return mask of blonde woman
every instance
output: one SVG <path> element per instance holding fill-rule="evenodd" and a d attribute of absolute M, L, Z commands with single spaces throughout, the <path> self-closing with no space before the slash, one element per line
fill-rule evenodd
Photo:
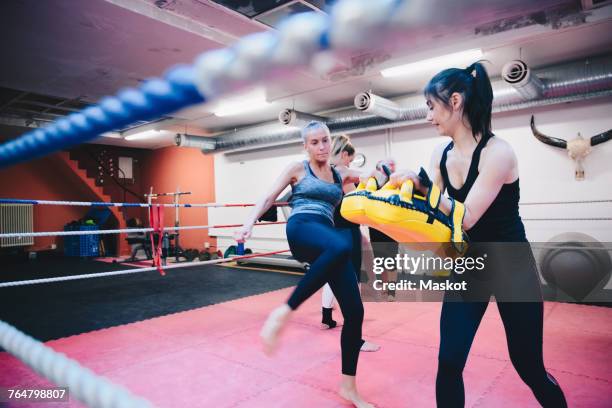
<path fill-rule="evenodd" d="M 309 269 L 293 291 L 289 299 L 271 312 L 262 329 L 260 335 L 267 351 L 271 353 L 276 347 L 279 336 L 296 309 L 328 282 L 333 290 L 344 317 L 344 323 L 341 334 L 342 378 L 339 395 L 359 408 L 369 408 L 374 407 L 362 398 L 356 387 L 356 369 L 362 341 L 362 327 L 364 310 L 351 257 L 352 244 L 340 230 L 334 227 L 333 216 L 336 207 L 342 199 L 344 184 L 358 182 L 361 173 L 351 169 L 334 169 L 330 163 L 331 138 L 329 130 L 325 124 L 311 121 L 302 131 L 302 137 L 308 160 L 292 163 L 282 171 L 270 190 L 258 201 L 241 230 L 236 232 L 236 241 L 241 242 L 250 237 L 252 228 L 257 219 L 269 208 L 284 189 L 291 184 L 293 193 L 290 202 L 292 211 L 287 223 L 286 232 L 290 249 L 295 259 L 311 264 Z M 385 176 L 378 172 L 381 179 Z"/>

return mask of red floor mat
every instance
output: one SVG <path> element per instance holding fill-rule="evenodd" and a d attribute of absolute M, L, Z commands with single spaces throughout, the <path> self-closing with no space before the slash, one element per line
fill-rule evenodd
<path fill-rule="evenodd" d="M 335 393 L 340 377 L 339 330 L 323 331 L 319 329 L 320 295 L 315 296 L 302 306 L 284 334 L 280 350 L 274 358 L 267 358 L 260 350 L 258 332 L 267 312 L 286 299 L 291 288 L 194 310 L 48 342 L 50 346 L 162 407 L 347 407 Z M 364 396 L 378 407 L 435 407 L 434 383 L 436 370 L 440 303 L 366 303 L 365 337 L 380 344 L 382 348 L 378 353 L 361 353 L 357 382 Z M 570 407 L 594 408 L 612 405 L 612 309 L 576 305 L 547 303 L 545 307 L 545 359 L 547 367 L 564 388 Z M 502 324 L 495 306 L 491 304 L 482 322 L 465 370 L 466 407 L 539 407 L 530 391 L 521 381 L 509 361 Z M 28 368 L 6 353 L 0 353 L 0 387 L 47 384 Z M 69 404 L 50 404 L 45 406 L 80 406 L 74 401 Z"/>

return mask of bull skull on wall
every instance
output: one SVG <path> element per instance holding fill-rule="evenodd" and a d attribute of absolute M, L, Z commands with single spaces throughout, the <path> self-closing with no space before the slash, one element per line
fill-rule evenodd
<path fill-rule="evenodd" d="M 591 151 L 591 147 L 605 142 L 612 139 L 612 129 L 594 136 L 587 140 L 582 137 L 580 133 L 578 133 L 578 137 L 570 141 L 569 142 L 563 139 L 548 136 L 543 134 L 536 129 L 533 114 L 531 117 L 531 129 L 534 136 L 542 142 L 551 146 L 562 148 L 566 149 L 569 157 L 576 162 L 575 177 L 576 180 L 584 180 L 584 170 L 582 166 L 582 162 Z"/>

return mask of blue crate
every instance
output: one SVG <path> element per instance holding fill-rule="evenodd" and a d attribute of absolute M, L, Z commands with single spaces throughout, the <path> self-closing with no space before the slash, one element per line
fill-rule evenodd
<path fill-rule="evenodd" d="M 73 236 L 64 236 L 64 253 L 66 256 L 79 257 L 92 257 L 99 256 L 99 235 L 77 235 Z M 76 226 L 67 226 L 63 229 L 66 231 L 86 231 L 99 230 L 98 225 L 78 225 Z"/>

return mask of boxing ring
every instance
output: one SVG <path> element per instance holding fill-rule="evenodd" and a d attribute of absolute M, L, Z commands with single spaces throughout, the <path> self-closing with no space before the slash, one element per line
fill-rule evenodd
<path fill-rule="evenodd" d="M 199 406 L 343 406 L 329 380 L 338 372 L 338 331 L 319 332 L 317 296 L 312 297 L 298 313 L 284 341 L 284 350 L 273 360 L 265 358 L 255 346 L 259 329 L 269 309 L 286 299 L 290 288 L 52 341 L 42 344 L 0 320 L 0 346 L 10 354 L 0 352 L 0 387 L 68 386 L 71 396 L 90 407 Z M 246 36 L 230 47 L 204 53 L 191 64 L 172 67 L 160 77 L 147 80 L 140 87 L 121 90 L 94 105 L 0 145 L 0 169 L 89 141 L 106 132 L 120 129 L 138 121 L 154 119 L 189 106 L 215 100 L 221 96 L 310 63 L 320 52 L 338 54 L 387 41 L 414 23 L 411 14 L 420 3 L 403 0 L 343 0 L 336 3 L 329 15 L 308 12 L 288 18 L 277 32 L 265 32 Z M 361 358 L 362 392 L 382 407 L 433 405 L 440 303 L 373 304 L 366 305 L 366 316 L 378 316 L 365 320 L 364 333 L 382 345 L 384 351 Z M 546 303 L 545 318 L 546 364 L 565 388 L 570 406 L 597 407 L 612 399 L 612 367 L 608 362 L 612 323 L 608 311 L 595 307 Z M 488 308 L 466 370 L 467 406 L 526 407 L 533 398 L 511 368 L 499 316 Z M 21 286 L 157 271 L 158 266 L 52 278 L 0 283 L 0 293 Z M 1 203 L 48 205 L 149 207 L 139 203 L 62 202 L 56 201 L 5 199 Z M 125 230 L 35 232 L 30 236 L 43 236 L 156 232 L 157 227 Z M 163 266 L 167 270 L 237 261 L 237 257 Z M 164 204 L 160 207 L 245 207 L 253 204 Z M 240 226 L 236 225 L 169 227 L 165 230 L 201 229 Z M 103 375 L 97 375 L 77 363 L 77 359 Z M 35 377 L 22 361 L 40 375 Z M 26 234 L 0 234 L 2 238 Z M 80 405 L 72 399 L 68 406 Z M 242 258 L 262 256 L 256 253 Z"/>
<path fill-rule="evenodd" d="M 292 288 L 285 288 L 216 304 L 52 340 L 43 344 L 0 320 L 0 346 L 12 355 L 0 352 L 0 387 L 29 388 L 67 387 L 73 399 L 65 403 L 55 402 L 56 406 L 79 406 L 75 399 L 89 406 L 127 407 L 152 406 L 228 406 L 241 407 L 264 406 L 344 406 L 336 395 L 334 378 L 340 362 L 337 346 L 339 331 L 321 331 L 318 324 L 320 309 L 319 296 L 315 295 L 298 311 L 284 339 L 281 351 L 272 359 L 266 358 L 257 346 L 259 329 L 269 310 L 286 299 Z M 374 354 L 368 353 L 360 357 L 361 388 L 382 407 L 403 407 L 407 400 L 414 406 L 435 406 L 435 375 L 441 302 L 367 302 L 364 332 L 368 339 L 382 345 L 382 350 Z M 611 335 L 612 320 L 607 308 L 546 302 L 544 323 L 547 367 L 564 387 L 570 406 L 599 407 L 609 399 L 612 380 L 607 349 Z M 534 398 L 513 369 L 506 350 L 503 324 L 492 304 L 484 317 L 465 371 L 466 406 L 503 407 L 530 406 Z M 175 269 L 203 267 L 285 252 L 288 250 L 203 261 L 164 265 L 167 276 L 159 276 L 157 266 L 0 283 L 0 291 L 37 289 L 43 294 L 45 285 L 135 275 L 148 272 L 162 280 L 175 275 Z M 154 227 L 122 230 L 66 231 L 0 234 L 0 238 L 6 237 L 125 233 L 135 231 L 154 232 Z M 121 206 L 127 203 L 74 202 L 4 199 L 5 202 L 27 202 L 36 205 Z M 249 207 L 250 203 L 206 203 L 202 204 L 180 204 L 183 208 L 214 207 Z M 241 224 L 179 227 L 184 229 L 233 228 Z M 37 406 L 38 402 L 30 405 L 16 404 L 7 406 Z M 265 222 L 257 225 L 279 224 L 283 222 Z M 23 364 L 40 375 L 35 377 Z"/>
<path fill-rule="evenodd" d="M 316 53 L 327 50 L 340 51 L 364 46 L 366 40 L 374 42 L 381 39 L 382 35 L 410 23 L 410 1 L 386 0 L 378 2 L 344 0 L 335 5 L 329 16 L 316 13 L 300 14 L 287 19 L 278 32 L 266 32 L 250 35 L 241 39 L 232 47 L 208 52 L 197 57 L 193 65 L 182 65 L 171 68 L 160 78 L 148 79 L 141 87 L 121 90 L 116 96 L 105 97 L 95 105 L 61 119 L 45 127 L 31 131 L 20 137 L 0 145 L 0 168 L 55 152 L 93 139 L 105 132 L 124 127 L 141 120 L 150 120 L 189 106 L 213 100 L 223 94 L 241 88 L 258 80 L 308 63 Z M 98 398 L 94 387 L 76 382 L 71 389 L 75 396 L 90 406 L 106 407 L 131 405 L 129 397 L 119 398 L 123 405 L 119 405 L 111 398 Z M 21 336 L 0 336 L 2 347 L 19 356 L 15 347 L 26 343 Z M 35 359 L 33 367 L 38 368 L 41 364 Z M 17 339 L 18 344 L 14 345 L 7 340 Z M 50 380 L 49 371 L 42 371 Z"/>
<path fill-rule="evenodd" d="M 279 350 L 273 358 L 265 357 L 259 346 L 258 333 L 268 313 L 289 296 L 291 287 L 177 313 L 48 341 L 47 346 L 76 360 L 100 375 L 161 407 L 195 406 L 236 407 L 347 407 L 336 394 L 337 374 L 340 368 L 339 330 L 322 331 L 319 327 L 320 315 L 320 295 L 315 295 L 298 310 L 288 327 Z M 365 306 L 364 333 L 367 339 L 381 345 L 381 351 L 361 354 L 358 381 L 364 393 L 383 408 L 435 407 L 435 381 L 439 334 L 440 302 L 367 302 Z M 612 376 L 609 361 L 611 321 L 608 308 L 558 303 L 545 303 L 544 332 L 546 366 L 564 388 L 569 406 L 584 408 L 605 407 L 610 399 Z M 508 356 L 503 326 L 496 308 L 492 303 L 483 319 L 465 370 L 466 407 L 537 407 L 530 390 L 522 382 L 514 370 Z M 44 387 L 50 384 L 8 353 L 0 353 L 0 387 L 15 386 Z M 81 406 L 74 401 L 57 407 Z"/>
<path fill-rule="evenodd" d="M 95 374 L 75 361 L 23 333 L 14 327 L 0 320 L 0 346 L 29 366 L 36 372 L 56 385 L 62 387 L 66 387 L 72 397 L 90 406 L 109 407 L 147 407 L 152 405 L 147 401 L 134 395 L 123 387 L 113 384 L 105 378 Z M 290 252 L 288 249 L 263 253 L 251 254 L 241 254 L 231 257 L 171 264 L 162 266 L 154 258 L 152 267 L 141 267 L 122 270 L 63 276 L 48 278 L 0 282 L 0 291 L 8 288 L 89 279 L 95 279 L 155 271 L 165 274 L 166 270 L 228 263 L 258 257 L 263 257 Z M 0 233 L 0 238 L 14 238 L 60 236 L 72 236 L 141 233 L 156 233 L 161 234 L 165 231 L 198 230 L 216 228 L 238 228 L 243 224 L 195 225 L 193 226 L 114 229 L 99 230 L 26 232 Z M 0 199 L 1 204 L 24 204 L 39 205 L 101 207 L 141 207 L 151 209 L 168 207 L 181 208 L 226 208 L 251 207 L 256 204 L 248 203 L 161 204 L 59 201 L 12 199 Z M 285 222 L 263 222 L 253 226 L 285 224 Z M 288 205 L 284 202 L 275 202 L 274 206 Z"/>

